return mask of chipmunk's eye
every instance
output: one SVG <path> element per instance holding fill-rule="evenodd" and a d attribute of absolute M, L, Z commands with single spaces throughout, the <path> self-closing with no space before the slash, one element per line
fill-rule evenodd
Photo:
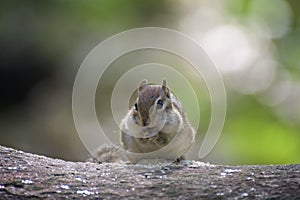
<path fill-rule="evenodd" d="M 138 110 L 138 107 L 136 102 L 134 105 L 135 106 L 135 110 Z"/>
<path fill-rule="evenodd" d="M 157 102 L 157 108 L 162 108 L 163 106 L 163 102 L 160 98 Z"/>

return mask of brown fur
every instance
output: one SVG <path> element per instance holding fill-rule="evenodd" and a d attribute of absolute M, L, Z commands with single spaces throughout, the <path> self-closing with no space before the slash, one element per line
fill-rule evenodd
<path fill-rule="evenodd" d="M 138 100 L 137 105 L 138 103 L 138 109 L 140 113 L 142 120 L 143 126 L 145 126 L 148 124 L 149 120 L 149 111 L 150 107 L 154 105 L 154 103 L 158 97 L 162 94 L 163 91 L 161 87 L 156 85 L 151 85 L 149 86 L 148 86 L 139 92 L 138 96 Z"/>

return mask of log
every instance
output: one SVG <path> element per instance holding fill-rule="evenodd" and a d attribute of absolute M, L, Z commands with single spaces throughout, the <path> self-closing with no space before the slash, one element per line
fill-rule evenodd
<path fill-rule="evenodd" d="M 257 199 L 300 199 L 300 164 L 284 165 L 261 165 L 239 166 L 224 166 L 216 165 L 195 161 L 184 161 L 179 164 L 162 165 L 158 164 L 147 165 L 139 164 L 109 163 L 73 162 L 50 158 L 43 156 L 31 154 L 5 147 L 0 146 L 0 199 L 79 199 L 83 198 L 88 199 L 121 199 L 125 198 L 134 199 L 140 198 L 149 199 Z"/>

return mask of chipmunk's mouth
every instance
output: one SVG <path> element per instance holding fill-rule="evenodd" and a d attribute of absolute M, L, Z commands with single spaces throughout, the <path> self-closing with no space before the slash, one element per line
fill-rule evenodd
<path fill-rule="evenodd" d="M 142 116 L 140 115 L 142 114 L 137 114 L 136 117 L 136 124 L 142 127 L 147 127 L 149 125 L 150 121 L 149 117 L 147 116 L 146 118 Z"/>
<path fill-rule="evenodd" d="M 125 126 L 122 126 L 121 130 L 127 134 L 138 138 L 150 138 L 156 136 L 164 127 L 166 122 L 167 116 L 166 112 L 152 112 L 150 115 L 149 119 L 143 120 L 139 120 L 141 119 L 140 115 L 134 115 L 132 116 L 136 119 L 134 120 L 125 120 L 124 123 Z M 128 115 L 131 116 L 130 112 Z M 140 125 L 142 122 L 142 126 Z M 152 109 L 149 110 L 152 111 Z"/>

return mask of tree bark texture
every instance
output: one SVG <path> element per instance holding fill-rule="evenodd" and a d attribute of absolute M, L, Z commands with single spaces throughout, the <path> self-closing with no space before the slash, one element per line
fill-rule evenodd
<path fill-rule="evenodd" d="M 0 199 L 89 199 L 174 199 L 292 199 L 300 199 L 300 165 L 272 165 L 264 166 L 260 165 L 246 166 L 227 166 L 213 165 L 196 161 L 184 161 L 180 164 L 163 165 L 155 164 L 151 165 L 110 163 L 72 162 L 60 160 L 32 154 L 0 146 Z"/>

